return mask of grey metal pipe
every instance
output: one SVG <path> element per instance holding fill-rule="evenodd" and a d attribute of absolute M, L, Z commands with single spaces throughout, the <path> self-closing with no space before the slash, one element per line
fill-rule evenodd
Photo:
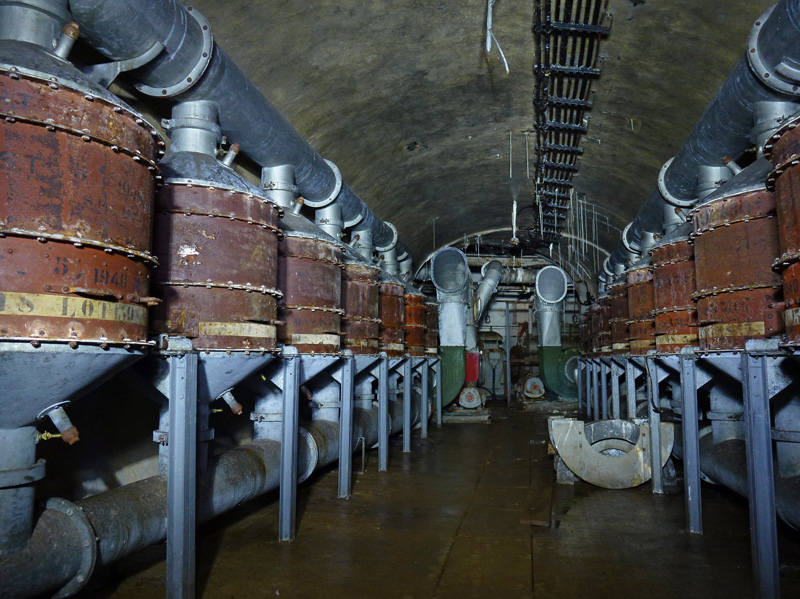
<path fill-rule="evenodd" d="M 87 519 L 97 540 L 97 564 L 107 565 L 125 556 L 164 540 L 166 536 L 167 484 L 166 475 L 161 474 L 79 501 L 76 505 L 82 517 Z M 13 555 L 0 555 L 0 598 L 11 597 L 18 598 L 33 597 L 62 586 L 88 568 L 84 561 L 87 549 L 81 542 L 81 534 L 87 528 L 59 511 L 47 508 L 39 518 L 30 541 L 23 552 Z M 226 452 L 212 460 L 198 487 L 197 506 L 198 522 L 206 521 L 277 487 L 279 482 L 280 460 L 280 443 L 272 440 L 258 440 Z M 339 423 L 318 420 L 301 425 L 313 443 L 300 443 L 298 457 L 298 474 L 329 465 L 338 460 Z M 363 437 L 369 448 L 378 441 L 378 414 L 376 408 L 365 409 L 355 408 L 354 413 L 354 451 L 359 438 Z M 391 402 L 391 433 L 402 431 L 402 402 Z M 412 392 L 412 423 L 419 423 L 422 412 L 421 395 Z M 86 572 L 79 582 L 83 582 L 91 571 Z"/>
<path fill-rule="evenodd" d="M 439 250 L 431 259 L 431 279 L 437 290 L 439 321 L 440 345 L 444 347 L 465 347 L 468 318 L 471 277 L 468 262 L 464 253 L 452 247 L 446 247 Z"/>
<path fill-rule="evenodd" d="M 700 446 L 701 470 L 710 480 L 725 486 L 744 497 L 748 497 L 748 483 L 746 449 L 745 441 L 737 439 L 730 439 L 715 444 L 712 435 L 708 434 L 701 437 Z M 800 528 L 800 476 L 786 478 L 775 477 L 775 488 L 776 510 L 781 519 L 796 528 Z"/>
<path fill-rule="evenodd" d="M 79 23 L 82 36 L 98 51 L 115 61 L 130 59 L 144 54 L 156 43 L 163 43 L 165 48 L 156 59 L 136 71 L 137 88 L 154 90 L 171 87 L 185 81 L 186 75 L 207 59 L 207 64 L 188 88 L 174 96 L 163 94 L 174 101 L 207 100 L 217 104 L 221 127 L 230 140 L 240 144 L 242 151 L 261 166 L 270 167 L 288 164 L 294 168 L 295 180 L 299 193 L 312 202 L 324 202 L 333 194 L 337 186 L 336 173 L 279 112 L 217 44 L 213 44 L 210 57 L 202 57 L 203 40 L 208 34 L 197 20 L 176 0 L 71 0 L 70 4 L 75 20 Z M 358 228 L 372 230 L 374 243 L 379 246 L 389 243 L 394 234 L 345 183 L 334 201 L 340 206 L 344 223 L 358 223 Z"/>
<path fill-rule="evenodd" d="M 485 264 L 482 269 L 483 278 L 480 282 L 474 295 L 474 321 L 477 326 L 485 313 L 492 296 L 496 291 L 504 272 L 503 266 L 499 261 L 493 260 Z"/>
<path fill-rule="evenodd" d="M 736 158 L 752 144 L 750 134 L 754 124 L 754 111 L 756 103 L 770 101 L 784 102 L 797 96 L 797 87 L 787 95 L 766 86 L 743 57 L 737 64 L 702 116 L 664 175 L 664 186 L 670 195 L 688 204 L 694 200 L 698 166 L 724 166 L 725 158 Z M 762 59 L 772 70 L 781 62 L 797 62 L 800 58 L 800 45 L 797 41 L 800 30 L 800 0 L 781 0 L 761 28 L 758 46 Z M 630 246 L 639 246 L 645 232 L 660 233 L 663 224 L 665 198 L 657 187 L 645 202 L 626 234 L 626 243 Z M 626 250 L 623 244 L 611 254 L 611 262 L 625 264 Z"/>

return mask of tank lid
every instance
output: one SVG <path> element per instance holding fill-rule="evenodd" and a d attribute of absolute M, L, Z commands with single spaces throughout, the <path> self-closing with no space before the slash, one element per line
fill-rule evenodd
<path fill-rule="evenodd" d="M 242 177 L 231 168 L 223 164 L 211 156 L 202 153 L 192 152 L 179 152 L 170 154 L 160 161 L 159 165 L 166 183 L 176 184 L 201 185 L 248 194 L 267 202 L 262 190 Z"/>
<path fill-rule="evenodd" d="M 694 208 L 705 205 L 727 198 L 754 192 L 766 190 L 766 180 L 773 168 L 772 164 L 764 157 L 759 157 L 750 165 L 742 170 L 735 176 L 706 197 L 703 201 L 698 203 Z"/>

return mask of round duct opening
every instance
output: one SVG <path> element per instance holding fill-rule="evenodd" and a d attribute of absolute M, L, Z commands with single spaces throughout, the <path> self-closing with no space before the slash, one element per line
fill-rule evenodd
<path fill-rule="evenodd" d="M 454 293 L 464 290 L 470 280 L 470 272 L 467 259 L 463 252 L 451 247 L 440 249 L 434 256 L 431 261 L 431 279 L 437 290 L 447 293 Z"/>
<path fill-rule="evenodd" d="M 536 280 L 536 293 L 539 299 L 548 303 L 557 303 L 563 300 L 567 292 L 567 285 L 568 281 L 566 273 L 559 267 L 550 265 L 543 268 L 537 273 Z"/>

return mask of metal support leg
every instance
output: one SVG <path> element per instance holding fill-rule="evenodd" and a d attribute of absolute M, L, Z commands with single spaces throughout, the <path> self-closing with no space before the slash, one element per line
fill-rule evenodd
<path fill-rule="evenodd" d="M 352 473 L 353 435 L 354 376 L 354 357 L 347 356 L 343 359 L 340 395 L 341 406 L 340 420 L 338 498 L 349 498 L 351 494 Z"/>
<path fill-rule="evenodd" d="M 436 427 L 441 429 L 443 421 L 443 402 L 442 389 L 441 360 L 434 366 L 435 370 L 436 402 Z"/>
<path fill-rule="evenodd" d="M 605 361 L 601 361 L 600 369 L 601 385 L 601 415 L 602 419 L 608 419 L 608 380 L 609 368 Z"/>
<path fill-rule="evenodd" d="M 403 453 L 411 453 L 411 411 L 412 373 L 412 358 L 406 358 L 402 365 L 403 385 Z"/>
<path fill-rule="evenodd" d="M 629 358 L 626 362 L 626 383 L 627 395 L 626 399 L 627 403 L 627 418 L 632 420 L 636 415 L 636 368 L 633 362 Z"/>
<path fill-rule="evenodd" d="M 583 391 L 582 387 L 583 383 L 582 374 L 582 370 L 584 366 L 584 361 L 579 359 L 578 363 L 577 384 L 577 389 L 578 411 L 581 412 L 583 405 Z"/>
<path fill-rule="evenodd" d="M 593 400 L 592 417 L 595 421 L 600 419 L 600 368 L 596 361 L 593 361 L 592 365 L 593 371 Z"/>
<path fill-rule="evenodd" d="M 505 372 L 506 386 L 505 384 L 507 408 L 510 406 L 511 396 L 511 367 L 510 362 L 511 340 L 511 325 L 510 306 L 509 302 L 505 302 L 505 349 L 506 365 Z"/>
<path fill-rule="evenodd" d="M 652 483 L 652 492 L 655 494 L 663 494 L 663 485 L 661 463 L 661 454 L 659 392 L 659 367 L 656 361 L 652 358 L 647 358 L 646 360 L 649 377 L 648 384 L 649 388 L 648 417 L 650 428 Z"/>
<path fill-rule="evenodd" d="M 696 375 L 696 363 L 693 358 L 681 356 L 681 393 L 682 415 L 683 447 L 684 458 L 683 460 L 687 527 L 690 533 L 702 534 L 702 512 L 700 466 L 699 443 L 699 435 Z"/>
<path fill-rule="evenodd" d="M 621 417 L 620 412 L 620 382 L 621 368 L 614 362 L 611 363 L 611 391 L 612 389 L 611 398 L 612 399 L 611 406 L 611 418 L 618 419 Z"/>
<path fill-rule="evenodd" d="M 388 358 L 384 355 L 380 358 L 379 371 L 379 387 L 378 391 L 379 411 L 379 440 L 378 444 L 379 456 L 379 472 L 386 472 L 388 469 L 388 446 L 389 432 L 388 387 Z"/>
<path fill-rule="evenodd" d="M 757 584 L 757 596 L 763 599 L 780 597 L 776 517 L 770 411 L 768 385 L 768 358 L 744 353 L 742 357 L 743 369 L 747 463 L 749 490 L 749 506 L 753 571 Z"/>
<path fill-rule="evenodd" d="M 429 372 L 430 366 L 428 361 L 426 358 L 422 364 L 421 373 L 422 396 L 421 419 L 421 438 L 426 439 L 428 436 L 428 429 L 429 417 L 428 413 L 429 397 Z"/>
<path fill-rule="evenodd" d="M 197 438 L 197 387 L 198 357 L 196 353 L 169 356 L 169 417 L 170 421 L 168 444 L 169 449 L 167 491 L 167 599 L 193 599 L 195 595 L 195 541 L 196 519 L 196 460 Z"/>
<path fill-rule="evenodd" d="M 586 398 L 586 408 L 587 420 L 591 420 L 592 406 L 592 364 L 591 360 L 587 360 L 584 365 L 585 396 Z"/>
<path fill-rule="evenodd" d="M 283 386 L 282 390 L 283 410 L 281 441 L 280 489 L 279 498 L 279 541 L 291 541 L 295 539 L 296 525 L 296 503 L 298 440 L 299 394 L 299 379 L 300 359 L 296 349 L 292 347 L 285 347 L 283 353 Z"/>

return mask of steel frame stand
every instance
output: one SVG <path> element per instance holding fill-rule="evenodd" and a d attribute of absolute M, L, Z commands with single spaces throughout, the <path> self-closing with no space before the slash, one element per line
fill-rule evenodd
<path fill-rule="evenodd" d="M 411 453 L 411 416 L 412 374 L 412 358 L 407 356 L 403 359 L 402 366 L 403 388 L 403 453 Z"/>
<path fill-rule="evenodd" d="M 379 453 L 379 472 L 386 472 L 388 469 L 388 461 L 389 453 L 388 448 L 389 430 L 388 389 L 389 358 L 383 351 L 380 355 L 378 380 L 379 426 L 378 455 Z"/>
<path fill-rule="evenodd" d="M 645 357 L 646 370 L 648 375 L 648 419 L 650 427 L 651 459 L 652 483 L 652 493 L 659 494 L 664 494 L 661 462 L 662 464 L 661 447 L 661 433 L 660 400 L 659 385 L 668 376 L 666 372 L 661 366 L 656 356 L 649 355 Z"/>
<path fill-rule="evenodd" d="M 600 376 L 599 359 L 592 359 L 592 367 L 593 389 L 592 398 L 593 404 L 590 419 L 599 420 L 600 418 Z"/>
<path fill-rule="evenodd" d="M 582 372 L 585 366 L 583 358 L 578 360 L 577 379 L 577 392 L 578 410 L 580 414 L 583 408 L 583 383 Z"/>
<path fill-rule="evenodd" d="M 167 480 L 167 533 L 166 582 L 168 599 L 193 599 L 195 595 L 196 516 L 197 418 L 198 355 L 194 350 L 191 340 L 181 337 L 168 337 L 167 350 L 161 352 L 169 363 L 168 396 L 169 422 Z"/>
<path fill-rule="evenodd" d="M 698 382 L 696 360 L 692 354 L 685 352 L 680 357 L 681 412 L 683 439 L 683 463 L 687 528 L 690 533 L 697 534 L 703 534 L 702 521 L 701 469 L 700 465 L 699 442 L 699 413 L 697 400 Z"/>
<path fill-rule="evenodd" d="M 636 379 L 638 375 L 637 370 L 637 364 L 629 357 L 625 363 L 626 394 L 627 414 L 627 418 L 632 419 L 636 417 Z"/>
<path fill-rule="evenodd" d="M 625 371 L 624 366 L 621 365 L 616 358 L 612 358 L 610 365 L 611 387 L 611 419 L 621 419 L 620 406 L 621 401 L 620 392 L 620 378 Z"/>
<path fill-rule="evenodd" d="M 283 412 L 282 416 L 279 501 L 279 540 L 285 542 L 293 541 L 296 535 L 296 509 L 299 415 L 299 372 L 301 365 L 300 357 L 296 348 L 289 346 L 284 346 L 282 353 L 282 390 Z"/>
<path fill-rule="evenodd" d="M 437 358 L 433 365 L 434 370 L 436 393 L 435 407 L 436 417 L 436 428 L 442 428 L 443 420 L 443 408 L 442 385 L 441 360 Z"/>
<path fill-rule="evenodd" d="M 609 368 L 607 359 L 602 358 L 599 360 L 600 364 L 600 371 L 601 385 L 600 389 L 601 397 L 601 409 L 600 413 L 602 419 L 608 419 L 608 384 Z"/>
<path fill-rule="evenodd" d="M 344 350 L 340 374 L 341 378 L 340 385 L 340 395 L 339 450 L 338 485 L 338 497 L 346 499 L 351 496 L 352 488 L 352 475 L 353 429 L 354 387 L 355 369 L 355 360 L 351 350 Z"/>
<path fill-rule="evenodd" d="M 421 397 L 421 406 L 420 423 L 421 429 L 420 434 L 421 438 L 428 439 L 429 417 L 428 411 L 429 397 L 429 381 L 430 359 L 426 358 L 418 358 L 418 362 L 415 368 L 420 372 L 422 392 Z"/>
<path fill-rule="evenodd" d="M 744 394 L 749 505 L 753 572 L 757 583 L 757 596 L 763 599 L 780 597 L 779 568 L 773 463 L 772 430 L 770 411 L 770 400 L 782 387 L 774 384 L 773 375 L 776 369 L 770 362 L 776 360 L 768 351 L 764 351 L 757 343 L 747 342 L 748 351 L 742 354 L 742 379 Z"/>

